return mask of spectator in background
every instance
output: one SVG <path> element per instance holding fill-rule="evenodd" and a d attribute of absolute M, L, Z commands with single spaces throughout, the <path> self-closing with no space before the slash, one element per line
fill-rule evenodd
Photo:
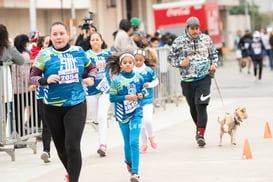
<path fill-rule="evenodd" d="M 140 31 L 135 31 L 131 34 L 133 35 L 131 36 L 138 48 L 143 48 L 144 47 L 142 42 L 141 39 L 141 35 Z"/>
<path fill-rule="evenodd" d="M 130 36 L 133 32 L 133 28 L 132 24 L 129 20 L 125 19 L 122 19 L 119 24 L 119 29 L 117 33 L 116 34 L 114 42 L 114 47 L 117 51 L 118 52 L 129 52 L 133 54 L 134 50 L 138 49 L 137 48 L 137 46 L 134 41 Z"/>
<path fill-rule="evenodd" d="M 154 37 L 151 37 L 150 42 L 151 40 L 151 47 L 154 48 L 158 48 L 159 47 L 159 43 L 160 43 L 158 38 L 156 36 L 152 36 Z"/>
<path fill-rule="evenodd" d="M 21 137 L 25 134 L 25 130 L 24 130 L 28 125 L 29 127 L 30 112 L 30 107 L 32 102 L 34 105 L 35 99 L 34 94 L 33 92 L 33 97 L 30 96 L 32 90 L 33 90 L 31 85 L 30 85 L 28 81 L 30 69 L 31 66 L 29 62 L 24 64 L 20 66 L 14 65 L 12 65 L 12 75 L 13 85 L 15 112 L 16 130 Z M 26 62 L 30 60 L 31 53 L 28 49 L 30 43 L 29 38 L 28 36 L 24 34 L 20 34 L 15 37 L 14 41 L 14 45 L 24 58 Z M 22 145 L 16 145 L 19 149 Z M 33 120 L 36 117 L 32 117 Z M 30 99 L 33 98 L 33 100 Z"/>
<path fill-rule="evenodd" d="M 85 51 L 89 50 L 91 48 L 90 43 L 90 35 L 95 32 L 97 32 L 97 28 L 93 24 L 89 24 L 89 27 L 82 28 L 84 27 L 80 26 L 81 27 L 81 31 L 80 34 L 77 39 L 75 45 L 81 46 L 84 50 Z M 103 39 L 103 43 L 102 45 L 103 49 L 106 49 L 107 47 L 107 45 Z M 69 39 L 69 44 L 72 45 L 74 45 L 73 41 L 70 41 L 72 39 Z"/>
<path fill-rule="evenodd" d="M 32 60 L 36 59 L 35 58 L 38 54 L 41 48 L 41 45 L 36 45 L 39 43 L 37 43 L 40 36 L 41 36 L 39 32 L 37 31 L 32 31 L 28 33 L 28 35 L 30 42 L 28 49 L 32 52 L 31 53 L 30 59 Z"/>
<path fill-rule="evenodd" d="M 139 31 L 141 22 L 142 22 L 142 20 L 136 17 L 134 17 L 130 19 L 130 23 L 131 22 L 133 26 L 133 30 L 135 31 Z"/>
<path fill-rule="evenodd" d="M 16 64 L 20 65 L 24 64 L 25 60 L 24 58 L 16 48 L 17 47 L 12 46 L 9 40 L 9 34 L 7 29 L 5 25 L 1 24 L 0 25 L 0 56 L 1 64 L 6 63 L 10 61 Z M 9 66 L 4 66 L 2 67 L 3 71 L 3 84 L 5 87 L 4 92 L 5 112 L 6 113 L 4 118 L 9 118 L 10 130 L 10 134 L 12 131 L 12 103 L 13 99 L 12 95 L 13 91 L 12 90 L 12 86 L 11 71 Z M 0 143 L 0 147 L 4 145 Z"/>
<path fill-rule="evenodd" d="M 88 41 L 87 44 L 85 40 L 91 35 L 91 33 L 98 31 L 97 30 L 97 28 L 92 24 L 87 25 L 89 26 L 81 26 L 81 25 L 79 26 L 80 32 L 80 33 L 77 38 L 75 44 L 75 45 L 82 46 L 90 43 Z M 82 43 L 84 40 L 85 42 L 82 45 Z"/>
<path fill-rule="evenodd" d="M 163 36 L 162 34 L 161 41 L 159 47 L 167 47 L 171 46 L 173 42 L 176 38 L 177 36 L 174 34 L 170 34 L 172 33 L 169 32 L 165 33 Z"/>
<path fill-rule="evenodd" d="M 134 17 L 130 19 L 130 23 L 131 22 L 133 26 L 133 31 L 134 29 L 132 36 L 132 37 L 134 40 L 138 48 L 144 48 L 149 46 L 149 42 L 147 37 L 145 33 L 145 32 L 140 30 L 140 26 L 142 22 L 142 20 L 138 18 Z"/>

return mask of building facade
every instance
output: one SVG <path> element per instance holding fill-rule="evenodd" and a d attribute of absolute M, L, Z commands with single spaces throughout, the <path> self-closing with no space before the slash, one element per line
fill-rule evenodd
<path fill-rule="evenodd" d="M 17 35 L 23 33 L 27 33 L 33 29 L 37 30 L 43 34 L 49 34 L 49 28 L 52 22 L 57 21 L 64 21 L 69 27 L 71 37 L 76 38 L 79 31 L 78 26 L 82 24 L 85 17 L 89 17 L 89 12 L 93 12 L 93 23 L 102 35 L 106 43 L 110 46 L 113 44 L 113 38 L 112 33 L 118 29 L 118 24 L 121 19 L 129 19 L 132 17 L 137 17 L 143 20 L 141 27 L 146 33 L 152 34 L 155 32 L 154 19 L 152 7 L 153 4 L 174 2 L 179 0 L 78 0 L 80 1 L 72 0 L 0 0 L 0 22 L 6 25 L 10 34 L 10 37 L 13 38 Z M 230 7 L 239 5 L 239 0 L 218 0 L 221 18 L 221 22 L 223 29 L 223 39 L 229 40 L 230 32 L 228 29 L 228 11 Z M 186 1 L 201 1 L 199 0 L 183 0 Z"/>

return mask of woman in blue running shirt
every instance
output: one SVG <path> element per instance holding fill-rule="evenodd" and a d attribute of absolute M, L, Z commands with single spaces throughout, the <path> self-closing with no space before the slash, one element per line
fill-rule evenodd
<path fill-rule="evenodd" d="M 142 117 L 142 100 L 145 93 L 144 83 L 144 79 L 138 74 L 133 71 L 135 63 L 135 59 L 133 55 L 129 53 L 124 53 L 119 56 L 110 56 L 107 61 L 108 67 L 112 72 L 110 72 L 116 76 L 112 79 L 110 89 L 110 101 L 115 104 L 115 117 L 118 122 L 123 136 L 124 144 L 125 162 L 127 165 L 128 170 L 131 175 L 131 182 L 138 182 L 139 180 L 138 167 L 139 169 L 139 139 L 141 127 Z"/>
<path fill-rule="evenodd" d="M 110 104 L 109 98 L 110 82 L 110 76 L 109 72 L 105 69 L 106 65 L 106 60 L 111 54 L 110 50 L 102 49 L 103 41 L 101 34 L 97 32 L 93 32 L 90 36 L 90 41 L 91 49 L 86 51 L 87 57 L 91 60 L 93 65 L 95 65 L 98 71 L 98 75 L 95 82 L 93 86 L 87 86 L 87 107 L 88 111 L 90 111 L 92 119 L 94 122 L 98 123 L 99 145 L 97 152 L 101 158 L 102 157 L 106 156 L 106 147 L 107 125 L 107 119 L 108 111 Z"/>
<path fill-rule="evenodd" d="M 50 37 L 53 45 L 40 51 L 34 62 L 30 77 L 30 82 L 35 85 L 44 85 L 44 107 L 43 109 L 46 122 L 50 130 L 58 155 L 68 174 L 65 177 L 66 182 L 78 182 L 82 164 L 82 159 L 80 145 L 86 118 L 86 94 L 82 83 L 91 86 L 93 85 L 97 72 L 96 68 L 87 57 L 84 51 L 81 47 L 68 45 L 69 38 L 65 24 L 61 22 L 54 22 L 50 28 Z M 83 79 L 83 72 L 88 72 L 88 76 Z"/>

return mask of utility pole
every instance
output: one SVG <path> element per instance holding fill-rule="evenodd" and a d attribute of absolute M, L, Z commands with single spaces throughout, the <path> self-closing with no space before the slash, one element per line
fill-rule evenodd
<path fill-rule="evenodd" d="M 63 0 L 60 0 L 61 6 L 61 21 L 64 22 L 64 13 L 63 10 L 64 12 L 63 7 Z"/>
<path fill-rule="evenodd" d="M 255 28 L 255 21 L 254 8 L 254 0 L 251 0 L 251 29 L 254 30 Z"/>
<path fill-rule="evenodd" d="M 252 28 L 250 26 L 250 19 L 249 21 L 250 18 L 249 13 L 248 4 L 247 0 L 244 1 L 245 3 L 244 2 L 245 6 L 245 12 L 246 24 L 246 28 L 248 29 Z"/>
<path fill-rule="evenodd" d="M 76 18 L 75 7 L 74 0 L 71 0 L 71 19 L 75 19 Z"/>
<path fill-rule="evenodd" d="M 76 18 L 75 7 L 74 0 L 71 0 L 71 12 L 70 27 L 70 35 L 72 38 L 76 38 L 77 31 L 75 25 L 74 27 L 75 20 L 76 22 Z"/>
<path fill-rule="evenodd" d="M 29 9 L 30 25 L 30 31 L 37 31 L 36 18 L 36 5 L 35 0 L 30 0 L 29 3 Z"/>

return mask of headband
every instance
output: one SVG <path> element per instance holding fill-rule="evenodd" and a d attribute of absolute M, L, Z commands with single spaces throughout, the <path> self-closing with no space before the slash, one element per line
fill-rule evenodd
<path fill-rule="evenodd" d="M 134 56 L 132 54 L 128 53 L 126 53 L 122 54 L 119 58 L 119 62 L 121 62 L 123 58 L 127 57 L 131 57 L 134 61 L 135 60 Z"/>
<path fill-rule="evenodd" d="M 143 55 L 145 58 L 146 54 L 145 51 L 141 49 L 138 49 L 134 51 L 134 55 Z"/>

